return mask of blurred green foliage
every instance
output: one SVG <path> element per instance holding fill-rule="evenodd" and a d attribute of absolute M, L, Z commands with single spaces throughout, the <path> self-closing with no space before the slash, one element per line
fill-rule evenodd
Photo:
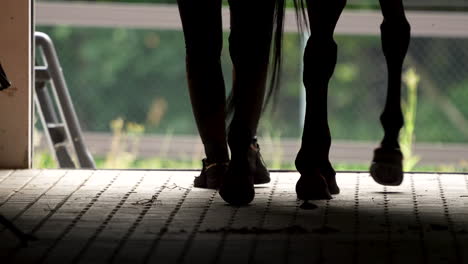
<path fill-rule="evenodd" d="M 125 169 L 183 169 L 192 170 L 190 169 L 199 170 L 200 168 L 200 160 L 177 160 L 163 159 L 155 157 L 156 158 L 137 159 L 130 163 Z M 416 166 L 411 169 L 410 172 L 421 172 L 458 173 L 462 172 L 464 173 L 468 172 L 468 163 L 465 163 L 460 166 L 447 165 L 435 166 Z M 51 155 L 45 152 L 35 154 L 35 160 L 34 168 L 57 168 L 56 163 Z M 369 164 L 333 163 L 334 169 L 338 171 L 368 171 Z M 274 170 L 296 170 L 293 163 L 283 163 L 274 165 L 267 163 L 268 168 Z M 98 169 L 109 169 L 106 165 L 106 157 L 95 157 L 96 165 Z"/>
<path fill-rule="evenodd" d="M 407 89 L 407 94 L 406 98 L 402 103 L 402 109 L 404 120 L 404 126 L 401 131 L 399 139 L 401 151 L 402 151 L 404 159 L 403 165 L 404 171 L 409 171 L 417 164 L 421 157 L 414 155 L 413 147 L 414 149 L 414 143 L 415 125 L 417 105 L 417 91 L 418 85 L 420 78 L 412 68 L 411 68 L 403 74 L 403 82 Z"/>
<path fill-rule="evenodd" d="M 120 28 L 80 28 L 65 26 L 40 26 L 36 29 L 49 34 L 55 43 L 78 115 L 84 130 L 95 131 L 111 131 L 108 124 L 119 116 L 126 120 L 144 125 L 146 133 L 198 134 L 192 115 L 185 76 L 185 55 L 183 33 L 179 31 Z M 418 91 L 418 101 L 415 140 L 419 142 L 468 142 L 467 124 L 468 116 L 468 77 L 465 73 L 467 66 L 463 62 L 468 59 L 468 53 L 465 48 L 468 44 L 466 39 L 449 39 L 413 38 L 405 66 L 415 68 L 421 77 L 421 87 Z M 383 136 L 379 121 L 386 94 L 386 68 L 378 36 L 335 36 L 339 47 L 339 57 L 334 76 L 331 81 L 329 95 L 329 115 L 332 134 L 335 139 L 377 141 Z M 299 35 L 287 33 L 284 40 L 284 63 L 282 75 L 282 88 L 278 102 L 274 111 L 265 113 L 259 133 L 271 133 L 285 137 L 299 137 L 301 133 L 300 121 L 301 67 L 302 41 Z M 222 63 L 227 90 L 230 86 L 232 68 L 228 52 L 227 33 L 225 33 Z M 175 3 L 175 0 L 128 0 L 112 2 L 132 2 Z M 453 112 L 447 110 L 447 104 L 454 108 L 462 119 L 453 117 Z M 153 109 L 156 101 L 164 104 L 164 110 Z M 158 122 L 152 122 L 155 114 Z"/>

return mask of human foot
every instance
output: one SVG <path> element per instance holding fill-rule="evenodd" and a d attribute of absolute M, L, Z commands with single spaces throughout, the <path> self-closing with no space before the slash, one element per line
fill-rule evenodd
<path fill-rule="evenodd" d="M 194 178 L 194 187 L 200 188 L 217 189 L 220 187 L 221 181 L 225 173 L 226 173 L 229 162 L 209 163 L 206 158 L 202 160 L 203 167 L 201 172 L 199 176 Z"/>
<path fill-rule="evenodd" d="M 225 162 L 209 163 L 206 158 L 202 160 L 203 167 L 200 175 L 194 179 L 194 187 L 201 188 L 216 189 L 220 187 L 223 177 L 227 170 L 230 161 Z M 252 169 L 254 172 L 253 176 L 254 184 L 263 184 L 268 183 L 271 181 L 269 172 L 265 165 L 262 157 L 260 153 L 260 148 L 256 137 L 254 137 L 250 146 L 249 151 L 249 155 L 254 161 L 252 162 L 256 165 Z"/>
<path fill-rule="evenodd" d="M 234 137 L 230 135 L 228 142 L 231 150 L 231 160 L 229 164 L 228 169 L 222 182 L 220 189 L 220 194 L 224 201 L 225 201 L 232 205 L 238 206 L 247 205 L 253 200 L 255 195 L 254 184 L 256 182 L 262 182 L 269 181 L 269 173 L 263 165 L 261 161 L 258 145 L 256 142 L 256 138 L 248 136 L 242 137 L 238 136 Z M 229 132 L 233 135 L 233 129 Z M 262 166 L 257 166 L 259 164 Z"/>
<path fill-rule="evenodd" d="M 266 167 L 262 157 L 260 153 L 260 148 L 256 137 L 254 137 L 250 146 L 249 152 L 251 152 L 250 155 L 251 156 L 255 158 L 255 167 L 254 180 L 254 184 L 263 184 L 268 183 L 271 181 L 270 176 L 270 174 Z"/>
<path fill-rule="evenodd" d="M 223 200 L 232 205 L 239 206 L 246 205 L 250 203 L 254 198 L 255 194 L 254 185 L 254 173 L 255 173 L 253 160 L 244 159 L 239 161 L 233 159 L 229 164 L 227 171 L 221 185 L 219 193 Z"/>

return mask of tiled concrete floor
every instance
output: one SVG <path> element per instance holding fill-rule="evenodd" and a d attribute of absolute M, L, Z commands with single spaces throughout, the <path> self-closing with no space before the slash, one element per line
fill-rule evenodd
<path fill-rule="evenodd" d="M 402 186 L 385 188 L 374 183 L 367 173 L 340 173 L 337 180 L 343 192 L 330 201 L 316 201 L 306 209 L 301 209 L 293 191 L 298 173 L 272 173 L 272 183 L 256 188 L 256 199 L 250 206 L 238 208 L 226 205 L 215 191 L 192 188 L 192 180 L 199 172 L 90 170 L 19 170 L 15 171 L 0 171 L 0 214 L 11 220 L 23 230 L 34 234 L 40 239 L 26 247 L 19 247 L 16 238 L 0 225 L 0 263 L 270 263 L 468 263 L 468 175 L 407 174 Z"/>

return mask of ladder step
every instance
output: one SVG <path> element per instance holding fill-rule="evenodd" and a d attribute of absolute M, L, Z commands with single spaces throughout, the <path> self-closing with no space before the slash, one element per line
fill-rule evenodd
<path fill-rule="evenodd" d="M 52 79 L 50 75 L 47 67 L 45 66 L 35 66 L 35 82 L 46 82 Z"/>
<path fill-rule="evenodd" d="M 95 163 L 84 143 L 81 130 L 68 90 L 53 42 L 46 34 L 39 32 L 35 32 L 34 36 L 38 54 L 42 59 L 43 65 L 35 65 L 35 100 L 40 111 L 38 111 L 44 128 L 49 133 L 46 133 L 57 160 L 61 168 L 71 168 L 75 167 L 68 149 L 73 148 L 80 167 L 85 168 L 95 168 Z M 40 64 L 37 60 L 35 64 Z M 48 92 L 52 90 L 52 95 Z"/>
<path fill-rule="evenodd" d="M 67 134 L 66 135 L 65 125 L 61 123 L 57 123 L 59 124 L 47 124 L 47 127 L 52 141 L 54 145 L 60 144 L 66 142 Z"/>

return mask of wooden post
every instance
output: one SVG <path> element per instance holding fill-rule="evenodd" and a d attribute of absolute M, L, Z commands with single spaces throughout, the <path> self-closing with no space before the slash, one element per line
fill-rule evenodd
<path fill-rule="evenodd" d="M 0 0 L 0 61 L 6 73 L 8 78 L 12 84 L 10 88 L 0 91 L 0 169 L 30 168 L 32 159 L 31 142 L 31 126 L 32 106 L 31 102 L 32 94 L 32 36 L 33 28 L 32 20 L 33 0 Z"/>

